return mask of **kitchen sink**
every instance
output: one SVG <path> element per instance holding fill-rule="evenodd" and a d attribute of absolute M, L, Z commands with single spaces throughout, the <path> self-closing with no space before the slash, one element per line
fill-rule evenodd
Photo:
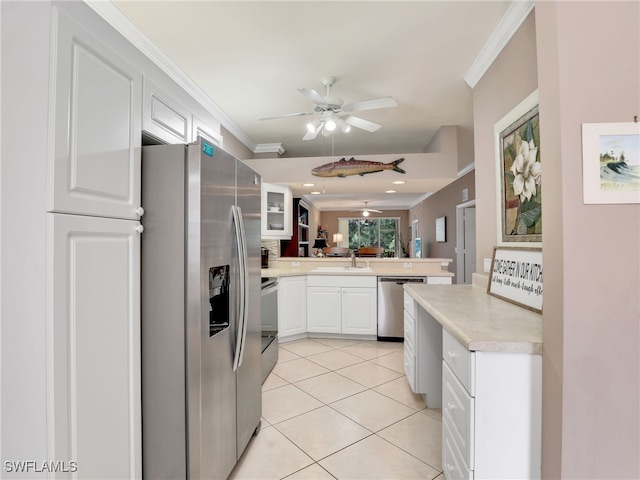
<path fill-rule="evenodd" d="M 357 267 L 359 266 L 354 267 L 350 266 L 338 267 L 332 267 L 326 266 L 328 267 L 317 267 L 312 270 L 312 272 L 372 272 L 373 270 L 369 267 Z"/>

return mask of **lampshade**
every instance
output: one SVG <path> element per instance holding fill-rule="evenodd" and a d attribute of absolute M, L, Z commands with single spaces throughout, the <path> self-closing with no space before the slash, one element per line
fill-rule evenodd
<path fill-rule="evenodd" d="M 343 239 L 343 235 L 340 233 L 337 233 L 333 234 L 333 242 L 336 243 L 336 247 Z"/>
<path fill-rule="evenodd" d="M 311 248 L 322 249 L 328 246 L 325 239 L 323 238 L 316 238 L 314 241 L 314 245 Z"/>

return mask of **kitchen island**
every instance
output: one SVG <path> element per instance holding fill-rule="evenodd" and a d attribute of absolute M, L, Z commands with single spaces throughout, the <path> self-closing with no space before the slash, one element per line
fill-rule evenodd
<path fill-rule="evenodd" d="M 278 335 L 280 343 L 313 336 L 368 339 L 377 339 L 377 325 L 378 303 L 377 282 L 379 277 L 424 277 L 429 284 L 451 284 L 453 274 L 447 270 L 451 260 L 438 258 L 431 259 L 391 258 L 355 258 L 355 267 L 352 259 L 343 257 L 303 258 L 279 258 L 269 262 L 269 268 L 262 269 L 262 277 L 278 277 Z M 400 299 L 398 321 L 402 323 L 402 297 Z"/>
<path fill-rule="evenodd" d="M 270 260 L 269 268 L 262 268 L 262 277 L 280 277 L 296 275 L 316 274 L 321 275 L 364 275 L 377 276 L 381 275 L 396 276 L 412 276 L 441 277 L 450 283 L 455 274 L 447 270 L 453 260 L 444 258 L 391 258 L 355 257 L 356 268 L 352 268 L 352 259 L 345 257 L 279 257 L 274 260 Z"/>
<path fill-rule="evenodd" d="M 405 366 L 413 360 L 414 369 L 406 373 L 413 376 L 415 382 L 426 386 L 425 401 L 443 407 L 442 463 L 445 475 L 450 478 L 541 478 L 541 387 L 542 365 L 542 319 L 541 315 L 486 294 L 486 277 L 474 274 L 474 285 L 405 285 L 405 326 L 428 332 L 422 338 L 416 338 L 415 357 L 407 359 L 407 347 L 405 339 Z"/>

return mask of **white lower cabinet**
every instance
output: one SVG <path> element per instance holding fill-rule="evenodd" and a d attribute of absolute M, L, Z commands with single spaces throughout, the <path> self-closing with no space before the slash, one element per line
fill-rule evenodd
<path fill-rule="evenodd" d="M 51 419 L 51 448 L 52 458 L 77 462 L 77 478 L 142 478 L 141 454 L 140 277 L 140 224 L 136 221 L 47 213 L 49 236 L 51 242 L 47 281 L 50 303 L 47 325 L 48 357 L 52 360 L 48 366 L 48 413 Z"/>
<path fill-rule="evenodd" d="M 331 286 L 307 286 L 307 318 L 308 322 L 307 327 L 309 332 L 316 333 L 341 333 L 342 329 L 341 321 L 342 313 L 341 307 L 342 291 L 341 287 Z"/>
<path fill-rule="evenodd" d="M 443 432 L 442 437 L 444 474 L 449 479 L 467 478 L 484 479 L 541 478 L 541 378 L 542 356 L 530 354 L 480 351 L 470 352 L 449 333 L 443 329 L 442 349 L 443 353 Z"/>
<path fill-rule="evenodd" d="M 278 335 L 280 339 L 296 335 L 306 335 L 307 331 L 307 281 L 306 276 L 293 276 L 289 277 L 280 277 L 278 283 Z"/>
<path fill-rule="evenodd" d="M 307 279 L 307 310 L 308 332 L 313 333 L 330 333 L 368 335 L 377 335 L 377 293 L 375 276 L 357 276 L 309 275 Z"/>
<path fill-rule="evenodd" d="M 405 292 L 404 297 L 404 370 L 413 393 L 425 394 L 428 408 L 440 408 L 442 404 L 442 369 L 441 365 L 442 351 L 442 326 L 422 308 L 420 308 L 413 298 Z"/>

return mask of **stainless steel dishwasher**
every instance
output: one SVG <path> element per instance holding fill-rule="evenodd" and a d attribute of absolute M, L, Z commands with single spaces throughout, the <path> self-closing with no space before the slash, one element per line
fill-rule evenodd
<path fill-rule="evenodd" d="M 378 340 L 403 341 L 404 337 L 404 302 L 403 285 L 406 283 L 426 283 L 426 277 L 397 277 L 390 276 L 386 277 L 378 277 L 378 291 L 377 300 L 378 304 L 377 315 L 377 336 Z"/>

